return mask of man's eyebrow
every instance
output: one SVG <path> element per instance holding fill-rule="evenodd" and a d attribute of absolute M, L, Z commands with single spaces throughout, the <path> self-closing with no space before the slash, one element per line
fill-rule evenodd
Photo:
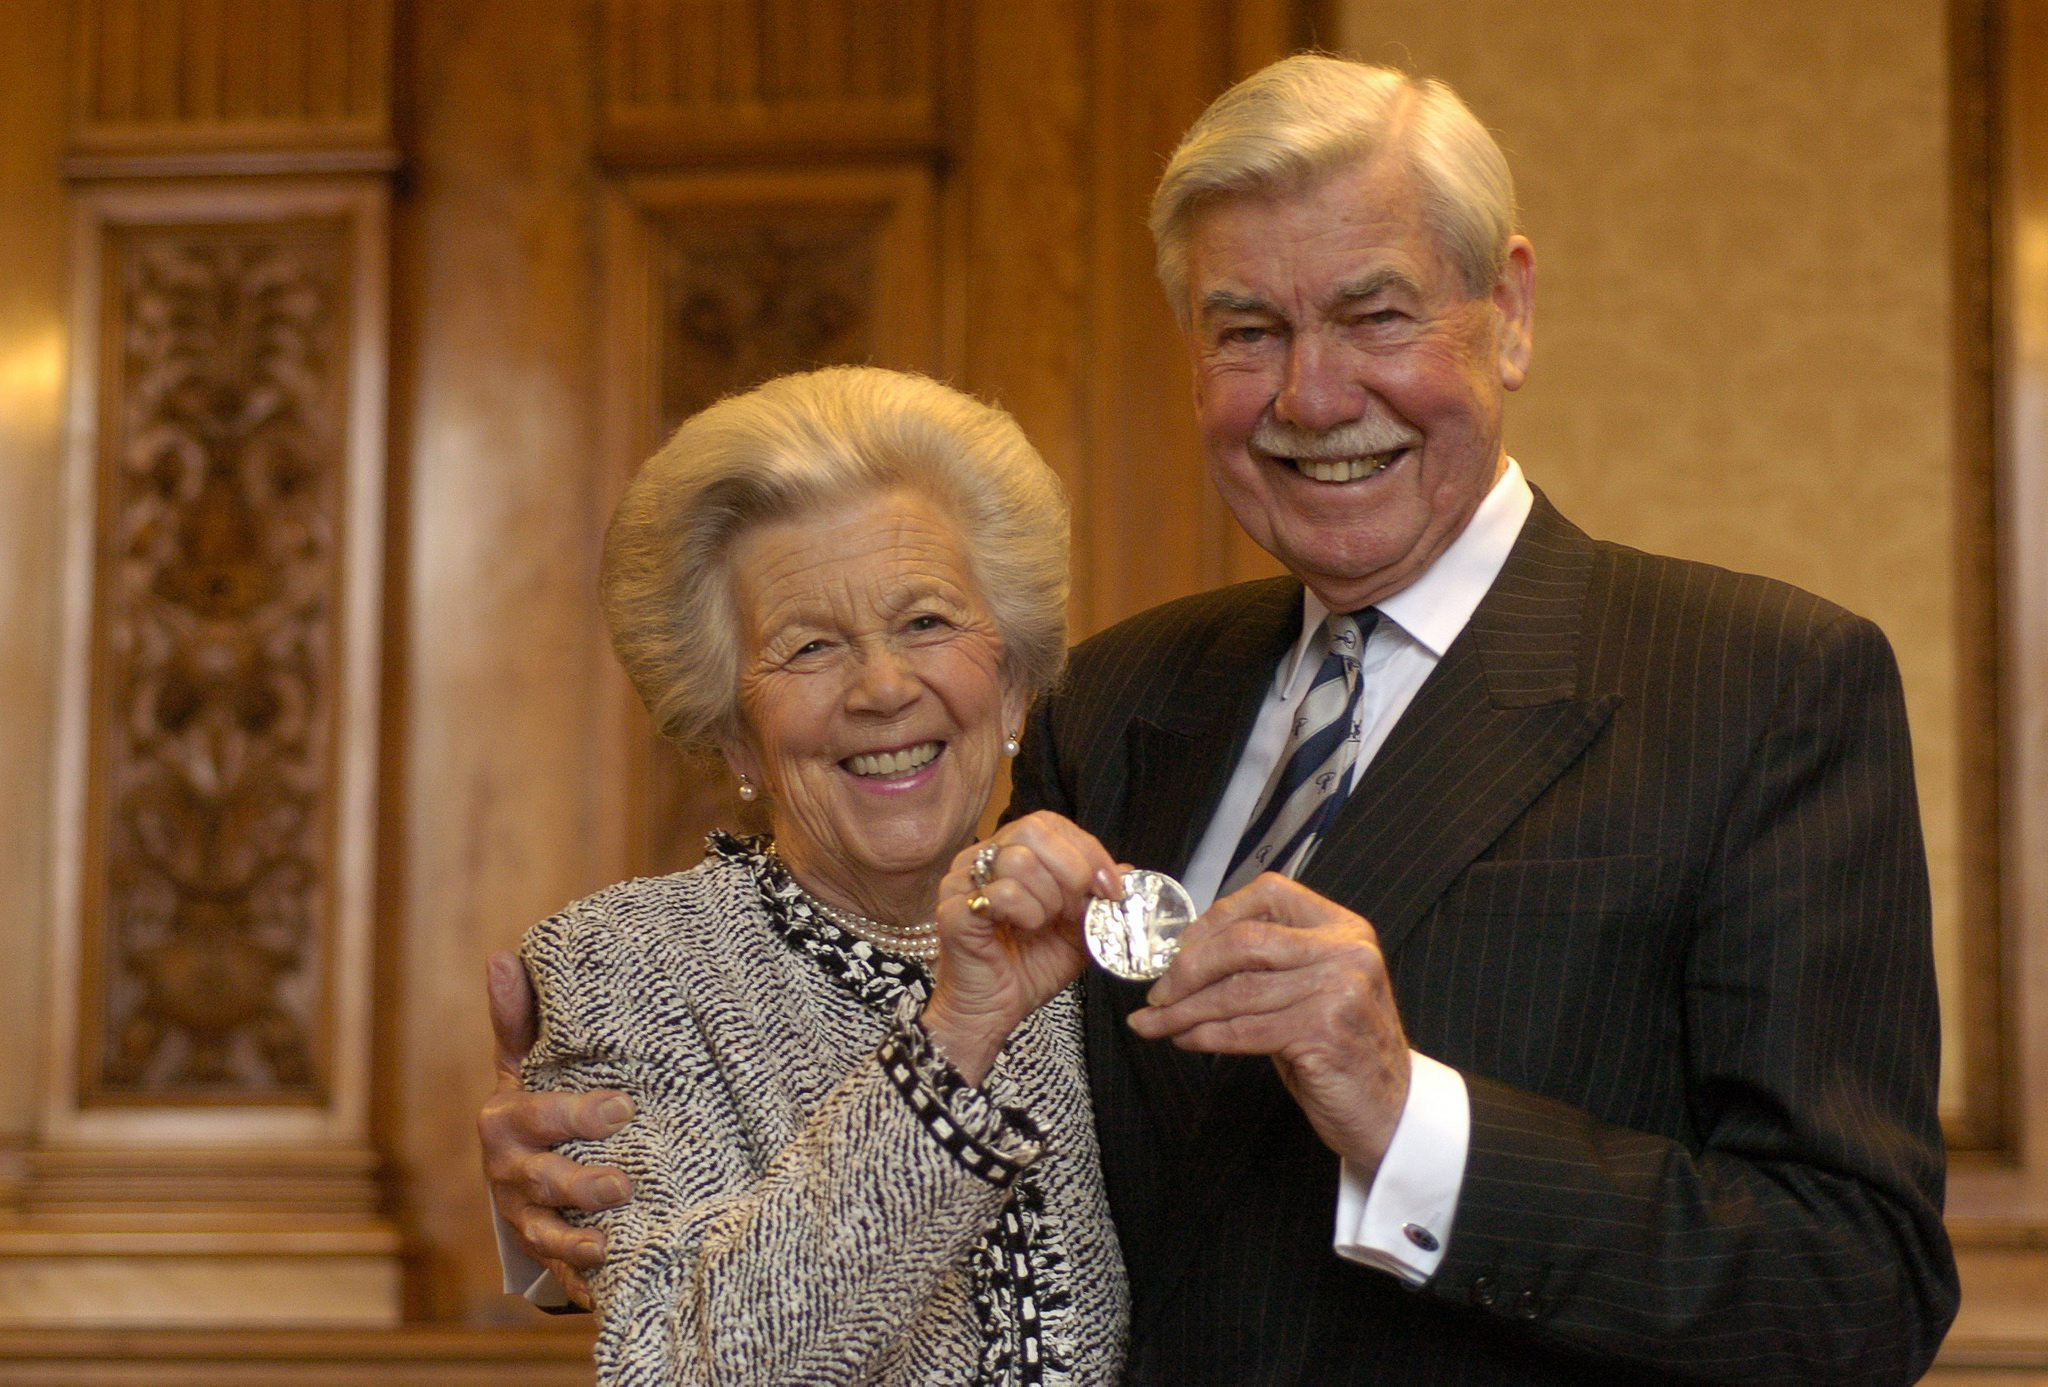
<path fill-rule="evenodd" d="M 1403 270 L 1388 266 L 1374 270 L 1353 280 L 1341 283 L 1335 289 L 1331 297 L 1331 304 L 1337 305 L 1377 296 L 1390 291 L 1401 292 L 1418 297 L 1422 296 L 1422 288 L 1414 278 Z"/>
<path fill-rule="evenodd" d="M 1207 317 L 1219 313 L 1255 313 L 1270 312 L 1271 304 L 1261 296 L 1219 289 L 1205 293 L 1200 302 L 1201 315 Z"/>

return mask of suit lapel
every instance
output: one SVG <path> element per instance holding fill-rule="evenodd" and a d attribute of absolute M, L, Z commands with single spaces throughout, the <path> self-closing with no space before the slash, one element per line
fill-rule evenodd
<path fill-rule="evenodd" d="M 1502 572 L 1365 772 L 1303 877 L 1304 884 L 1359 911 L 1373 922 L 1384 952 L 1392 955 L 1447 888 L 1587 746 L 1611 717 L 1619 696 L 1595 696 L 1580 688 L 1583 615 L 1593 559 L 1592 544 L 1538 493 L 1534 509 Z"/>

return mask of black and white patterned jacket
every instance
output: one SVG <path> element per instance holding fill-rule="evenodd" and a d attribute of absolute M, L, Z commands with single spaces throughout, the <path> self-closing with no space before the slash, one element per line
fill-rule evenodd
<path fill-rule="evenodd" d="M 930 986 L 922 965 L 878 951 L 817 915 L 761 842 L 714 835 L 711 856 L 689 873 L 617 884 L 534 926 L 523 950 L 540 999 L 541 1030 L 524 1072 L 531 1088 L 622 1088 L 634 1097 L 639 1115 L 612 1139 L 564 1147 L 574 1159 L 618 1165 L 634 1179 L 634 1198 L 588 1220 L 608 1232 L 609 1259 L 592 1280 L 601 1318 L 597 1355 L 600 1383 L 621 1387 L 679 1383 L 1084 1384 L 1115 1382 L 1122 1368 L 1128 1309 L 1124 1272 L 1104 1198 L 1081 1050 L 1077 990 L 1066 991 L 1025 1021 L 979 1090 L 964 1083 L 914 1020 Z"/>

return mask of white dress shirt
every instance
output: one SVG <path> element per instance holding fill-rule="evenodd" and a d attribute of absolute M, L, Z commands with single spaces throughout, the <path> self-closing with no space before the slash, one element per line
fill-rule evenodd
<path fill-rule="evenodd" d="M 1410 1090 L 1404 1109 L 1376 1178 L 1369 1180 L 1343 1163 L 1332 1244 L 1338 1254 L 1420 1284 L 1433 1275 L 1448 1244 L 1460 1192 L 1470 1133 L 1469 1097 L 1457 1071 L 1411 1050 Z M 1494 582 L 1533 505 L 1533 492 L 1512 458 L 1465 528 L 1415 582 L 1376 606 L 1380 615 L 1361 658 L 1362 740 L 1352 771 L 1354 780 L 1377 753 L 1399 718 Z M 1295 711 L 1310 690 L 1317 669 L 1318 633 L 1329 611 L 1313 593 L 1305 593 L 1302 634 L 1282 659 L 1238 765 L 1183 877 L 1198 910 L 1212 903 L 1229 863 L 1283 752 Z"/>

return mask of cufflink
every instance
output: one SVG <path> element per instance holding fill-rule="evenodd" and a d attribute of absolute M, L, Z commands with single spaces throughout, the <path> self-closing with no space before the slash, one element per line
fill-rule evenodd
<path fill-rule="evenodd" d="M 1425 1253 L 1433 1253 L 1439 1250 L 1441 1244 L 1438 1238 L 1427 1228 L 1417 1223 L 1410 1222 L 1403 1225 L 1402 1233 L 1410 1243 Z"/>

